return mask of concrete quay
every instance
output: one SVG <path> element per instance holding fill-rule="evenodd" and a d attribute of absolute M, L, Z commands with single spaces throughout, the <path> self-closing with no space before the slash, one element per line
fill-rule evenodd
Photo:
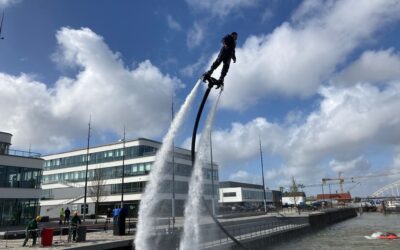
<path fill-rule="evenodd" d="M 232 235 L 248 248 L 253 250 L 264 249 L 276 243 L 284 242 L 300 236 L 353 217 L 357 216 L 355 209 L 348 208 L 346 209 L 334 209 L 321 212 L 303 213 L 300 215 L 294 213 L 285 215 L 279 214 L 272 214 L 232 218 L 219 220 L 228 231 Z M 52 249 L 74 249 L 78 250 L 85 249 L 134 249 L 133 243 L 135 230 L 130 230 L 131 235 L 121 236 L 114 236 L 112 230 L 100 230 L 88 233 L 85 242 L 67 242 L 67 235 L 60 235 L 54 236 Z M 201 228 L 204 242 L 201 247 L 204 249 L 242 249 L 229 239 L 209 218 L 204 218 Z M 160 225 L 155 228 L 153 237 L 158 244 L 158 246 L 162 245 L 164 249 L 179 249 L 179 244 L 182 222 L 182 217 L 177 222 L 177 230 L 173 233 L 168 225 Z M 0 249 L 27 249 L 22 247 L 23 239 L 17 239 L 5 241 L 4 239 L 0 241 Z M 45 248 L 39 245 L 29 248 Z M 31 246 L 31 239 L 27 244 Z M 37 242 L 40 244 L 40 237 Z"/>

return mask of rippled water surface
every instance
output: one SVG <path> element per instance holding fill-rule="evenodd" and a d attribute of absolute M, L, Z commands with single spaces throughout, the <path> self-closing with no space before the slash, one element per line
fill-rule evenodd
<path fill-rule="evenodd" d="M 379 213 L 365 213 L 360 216 L 331 226 L 316 233 L 297 238 L 291 241 L 277 245 L 272 249 L 277 250 L 285 249 L 308 250 L 331 249 L 380 249 L 378 250 L 393 249 L 400 250 L 400 240 L 386 240 L 380 239 L 368 240 L 363 236 L 369 236 L 374 232 L 378 231 L 383 232 L 388 231 L 400 234 L 400 214 L 394 214 L 385 216 Z"/>

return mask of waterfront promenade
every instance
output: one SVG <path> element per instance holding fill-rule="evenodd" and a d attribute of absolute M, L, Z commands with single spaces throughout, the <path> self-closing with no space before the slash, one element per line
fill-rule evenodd
<path fill-rule="evenodd" d="M 250 216 L 233 218 L 219 219 L 225 228 L 241 242 L 245 244 L 253 246 L 251 249 L 257 249 L 265 244 L 278 243 L 282 240 L 286 241 L 293 237 L 299 236 L 306 232 L 310 231 L 313 223 L 310 218 L 317 216 L 325 216 L 323 212 L 310 212 L 299 215 L 296 213 L 288 213 L 284 214 L 272 213 L 265 215 Z M 85 242 L 72 243 L 67 241 L 67 235 L 55 235 L 53 239 L 53 249 L 115 249 L 132 248 L 132 241 L 134 238 L 135 230 L 127 230 L 128 235 L 124 236 L 114 236 L 111 228 L 105 232 L 102 228 L 102 224 L 98 224 L 97 229 L 93 228 L 87 233 Z M 235 249 L 235 244 L 218 228 L 217 228 L 210 218 L 204 218 L 201 228 L 203 237 L 203 243 L 202 248 L 207 249 Z M 154 237 L 162 243 L 164 249 L 175 249 L 179 244 L 179 237 L 182 224 L 182 217 L 176 222 L 177 230 L 171 231 L 170 225 L 166 224 L 157 226 L 154 230 Z M 0 240 L 0 248 L 15 249 L 23 249 L 21 246 L 24 239 L 4 240 Z M 325 223 L 329 223 L 329 221 L 318 219 Z M 41 248 L 40 244 L 33 248 Z M 40 243 L 40 237 L 37 242 Z"/>

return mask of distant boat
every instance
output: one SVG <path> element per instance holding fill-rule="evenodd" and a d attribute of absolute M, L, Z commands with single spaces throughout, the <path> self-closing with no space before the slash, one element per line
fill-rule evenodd
<path fill-rule="evenodd" d="M 400 201 L 398 200 L 390 200 L 385 202 L 386 210 L 387 212 L 392 213 L 400 213 Z"/>
<path fill-rule="evenodd" d="M 394 233 L 388 232 L 376 232 L 374 233 L 370 236 L 365 236 L 366 239 L 392 239 L 390 240 L 395 239 L 399 239 L 398 235 Z"/>

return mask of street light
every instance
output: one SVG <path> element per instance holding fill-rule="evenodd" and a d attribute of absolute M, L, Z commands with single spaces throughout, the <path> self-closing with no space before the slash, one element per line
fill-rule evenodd
<path fill-rule="evenodd" d="M 90 139 L 91 123 L 91 114 L 90 116 L 88 126 L 88 132 L 87 143 L 86 160 L 85 180 L 84 195 L 84 200 L 83 217 L 83 221 L 85 222 L 86 213 L 87 205 L 87 188 L 88 174 L 89 156 Z"/>
<path fill-rule="evenodd" d="M 263 162 L 263 158 L 262 151 L 261 140 L 259 136 L 260 155 L 261 162 L 262 178 L 263 191 L 264 201 L 264 212 L 267 213 L 266 196 L 265 184 L 264 177 Z"/>
<path fill-rule="evenodd" d="M 124 125 L 123 139 L 118 140 L 121 142 L 122 140 L 123 144 L 122 159 L 122 178 L 121 195 L 121 208 L 123 208 L 124 202 L 124 184 L 125 166 L 125 141 L 126 143 L 125 134 L 125 127 Z"/>

